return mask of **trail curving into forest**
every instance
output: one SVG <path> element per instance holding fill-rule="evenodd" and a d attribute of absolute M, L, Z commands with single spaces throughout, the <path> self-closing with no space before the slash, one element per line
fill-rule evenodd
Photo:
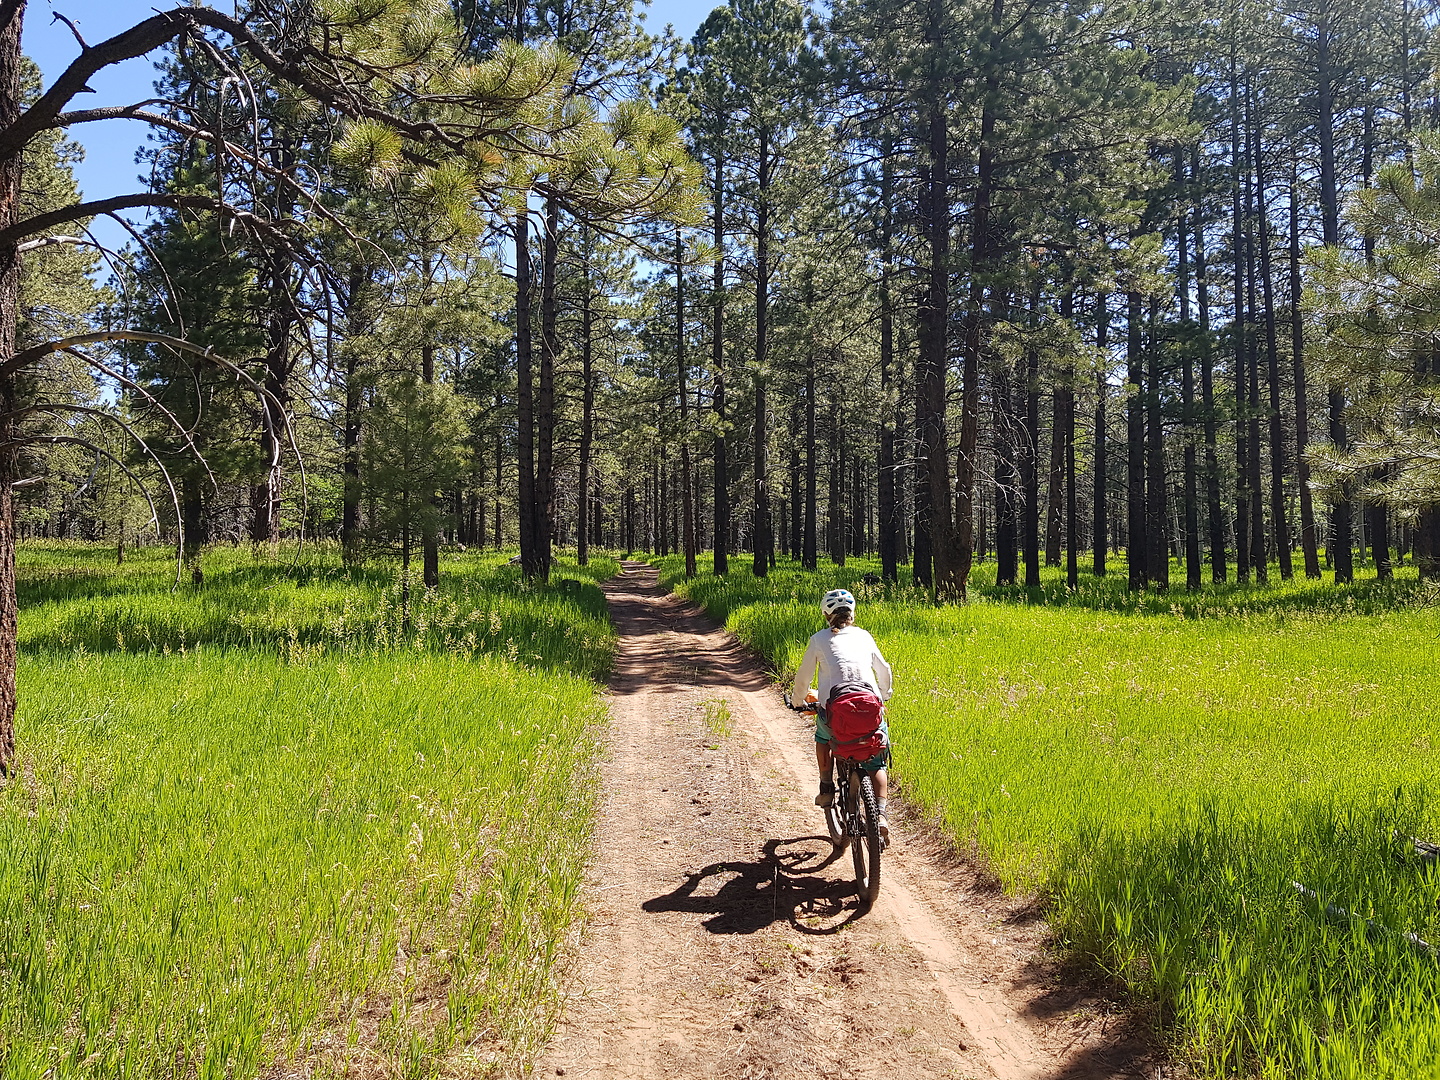
<path fill-rule="evenodd" d="M 813 798 L 814 768 L 806 722 L 787 711 L 761 663 L 699 609 L 661 590 L 654 568 L 628 561 L 605 589 L 621 640 L 611 690 L 612 725 L 594 859 L 585 888 L 590 922 L 571 955 L 561 1025 L 529 1075 L 608 1080 L 969 1077 L 1002 1080 L 1084 1080 L 1164 1076 L 1139 1022 L 1059 963 L 1047 948 L 1047 929 L 1032 907 L 1004 896 L 973 869 L 952 858 L 930 831 L 897 818 L 897 842 L 886 855 L 880 904 L 859 916 L 847 857 L 834 858 Z"/>

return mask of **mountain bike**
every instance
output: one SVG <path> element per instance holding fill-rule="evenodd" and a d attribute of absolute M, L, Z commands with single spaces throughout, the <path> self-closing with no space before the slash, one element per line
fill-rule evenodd
<path fill-rule="evenodd" d="M 885 845 L 880 834 L 878 804 L 871 775 L 861 768 L 858 761 L 836 755 L 834 759 L 836 791 L 831 806 L 824 808 L 829 836 L 837 852 L 850 847 L 857 891 L 862 911 L 870 909 L 879 895 L 881 855 Z M 795 705 L 786 693 L 785 704 L 795 712 L 813 717 L 822 709 L 816 702 Z"/>

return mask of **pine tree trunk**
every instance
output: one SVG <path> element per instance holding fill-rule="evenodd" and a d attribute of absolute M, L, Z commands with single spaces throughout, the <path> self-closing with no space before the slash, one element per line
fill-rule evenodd
<path fill-rule="evenodd" d="M 1247 321 L 1245 327 L 1247 361 L 1246 434 L 1247 444 L 1247 489 L 1250 501 L 1250 562 L 1257 584 L 1268 583 L 1268 560 L 1265 532 L 1261 450 L 1261 403 L 1259 385 L 1260 362 L 1256 313 L 1259 309 L 1257 298 L 1256 232 L 1260 225 L 1255 203 L 1255 165 L 1247 138 L 1245 178 L 1246 241 L 1245 252 Z M 1246 122 L 1248 131 L 1254 131 L 1252 94 L 1247 84 L 1246 95 Z"/>
<path fill-rule="evenodd" d="M 1078 549 L 1080 542 L 1076 463 L 1076 410 L 1075 371 L 1072 366 L 1064 371 L 1065 397 L 1063 440 L 1065 453 L 1064 464 L 1065 486 L 1065 558 L 1067 587 L 1072 590 L 1078 588 Z"/>
<path fill-rule="evenodd" d="M 715 434 L 712 445 L 713 469 L 713 564 L 715 573 L 722 576 L 728 573 L 729 534 L 731 526 L 726 429 L 726 370 L 724 336 L 725 303 L 724 228 L 724 158 L 717 153 L 715 159 L 715 173 L 713 193 L 713 244 L 715 252 L 712 291 L 712 369 L 713 387 L 712 406 L 716 421 Z"/>
<path fill-rule="evenodd" d="M 696 539 L 693 518 L 693 502 L 689 434 L 686 339 L 685 334 L 685 306 L 682 241 L 677 231 L 675 242 L 677 383 L 680 419 L 680 461 L 682 497 L 682 541 L 686 578 L 693 578 L 697 571 Z"/>
<path fill-rule="evenodd" d="M 1284 480 L 1287 469 L 1287 460 L 1282 413 L 1277 323 L 1276 319 L 1267 189 L 1260 135 L 1257 130 L 1255 141 L 1256 181 L 1258 191 L 1262 294 L 1266 334 L 1268 399 L 1268 428 L 1270 463 L 1272 529 L 1282 580 L 1289 581 L 1293 576 L 1291 544 Z"/>
<path fill-rule="evenodd" d="M 1201 546 L 1199 530 L 1197 467 L 1197 451 L 1195 435 L 1195 393 L 1194 356 L 1191 349 L 1185 348 L 1182 362 L 1183 488 L 1186 589 L 1191 593 L 1201 588 Z M 1191 319 L 1190 302 L 1189 226 L 1187 216 L 1183 210 L 1176 224 L 1177 270 L 1177 295 L 1182 323 L 1188 325 Z M 1175 160 L 1176 183 L 1183 200 L 1188 191 L 1183 158 L 1178 151 Z"/>
<path fill-rule="evenodd" d="M 1061 551 L 1063 516 L 1064 454 L 1064 391 L 1063 378 L 1052 386 L 1049 458 L 1046 499 L 1045 562 L 1046 567 L 1055 567 L 1061 565 Z"/>
<path fill-rule="evenodd" d="M 1128 571 L 1127 587 L 1132 591 L 1143 590 L 1148 580 L 1146 530 L 1145 468 L 1146 464 L 1144 359 L 1141 320 L 1141 295 L 1134 291 L 1127 293 L 1127 390 L 1126 411 L 1127 433 L 1127 533 L 1126 544 Z"/>
<path fill-rule="evenodd" d="M 1369 532 L 1373 560 L 1378 580 L 1392 580 L 1393 568 L 1390 557 L 1390 532 L 1387 508 L 1383 502 L 1375 500 L 1367 503 L 1364 508 L 1365 523 Z M 1369 188 L 1372 184 L 1375 133 L 1374 106 L 1368 102 L 1363 112 L 1362 133 L 1362 175 L 1364 187 Z M 1363 250 L 1367 265 L 1374 265 L 1375 238 L 1368 230 L 1362 238 Z M 1389 466 L 1381 466 L 1376 472 L 1376 479 L 1384 481 L 1391 471 Z"/>
<path fill-rule="evenodd" d="M 1218 423 L 1214 391 L 1214 361 L 1209 300 L 1203 202 L 1197 198 L 1194 217 L 1196 293 L 1200 321 L 1202 354 L 1200 359 L 1201 403 L 1205 449 L 1205 473 L 1208 541 L 1210 554 L 1212 582 L 1219 583 L 1227 580 L 1228 574 L 1218 446 Z M 1192 150 L 1192 175 L 1200 177 L 1199 152 L 1197 148 Z"/>
<path fill-rule="evenodd" d="M 626 488 L 623 507 L 624 521 L 624 545 L 627 556 L 635 551 L 636 530 L 635 525 L 635 507 L 636 493 L 633 485 Z"/>
<path fill-rule="evenodd" d="M 15 375 L 0 376 L 0 778 L 12 775 L 15 750 L 16 677 L 18 632 L 15 557 L 16 535 L 12 484 L 21 478 L 19 454 L 14 442 L 18 400 Z M 21 40 L 24 4 L 17 1 L 0 4 L 0 128 L 13 124 L 19 114 L 22 63 Z M 16 350 L 20 295 L 20 258 L 14 243 L 0 247 L 0 357 L 12 357 Z M 19 214 L 21 166 L 19 154 L 0 160 L 0 228 L 14 224 Z"/>
<path fill-rule="evenodd" d="M 1249 315 L 1246 308 L 1245 267 L 1245 214 L 1243 185 L 1245 173 L 1242 157 L 1240 98 L 1236 57 L 1232 47 L 1230 66 L 1230 81 L 1232 196 L 1232 250 L 1234 262 L 1232 335 L 1234 342 L 1234 414 L 1236 455 L 1235 470 L 1235 521 L 1238 582 L 1249 582 L 1251 560 L 1248 443 L 1245 414 L 1247 401 L 1248 323 Z"/>
<path fill-rule="evenodd" d="M 1092 571 L 1095 576 L 1105 576 L 1109 542 L 1108 515 L 1108 447 L 1106 410 L 1109 387 L 1105 357 L 1108 349 L 1109 314 L 1107 293 L 1100 293 L 1096 298 L 1096 312 L 1095 335 L 1097 352 L 1102 359 L 1096 373 L 1096 396 L 1094 416 L 1092 539 Z"/>
<path fill-rule="evenodd" d="M 1339 242 L 1339 206 L 1334 143 L 1334 102 L 1335 84 L 1339 77 L 1332 64 L 1329 17 L 1320 19 L 1316 26 L 1317 74 L 1317 129 L 1320 152 L 1320 191 L 1323 242 L 1328 246 L 1337 246 Z M 1352 508 L 1348 483 L 1341 487 L 1341 499 L 1332 507 L 1330 540 L 1327 548 L 1337 584 L 1353 581 L 1353 554 Z M 1344 415 L 1345 400 L 1342 388 L 1330 387 L 1327 397 L 1329 436 L 1336 448 L 1344 449 L 1348 444 Z"/>
<path fill-rule="evenodd" d="M 798 390 L 792 400 L 788 430 L 789 458 L 788 494 L 789 498 L 788 531 L 784 547 L 789 557 L 797 561 L 801 560 L 803 544 L 804 490 L 801 453 L 803 416 L 803 404 Z"/>
<path fill-rule="evenodd" d="M 1073 366 L 1062 370 L 1060 374 L 1060 413 L 1058 429 L 1052 433 L 1052 439 L 1058 440 L 1062 449 L 1060 469 L 1062 476 L 1064 506 L 1063 525 L 1067 588 L 1074 589 L 1078 584 L 1078 510 L 1075 471 L 1075 412 L 1076 408 L 1075 373 Z M 1073 284 L 1067 282 L 1061 298 L 1059 316 L 1064 324 L 1073 326 L 1075 313 L 1075 297 Z"/>
<path fill-rule="evenodd" d="M 952 555 L 953 521 L 946 424 L 948 355 L 950 216 L 948 169 L 948 115 L 935 100 L 928 109 L 928 155 L 925 183 L 925 226 L 930 258 L 925 286 L 917 314 L 919 330 L 919 408 L 916 413 L 925 490 L 924 509 L 929 538 L 931 584 L 937 596 L 948 597 L 956 594 L 955 565 Z"/>
<path fill-rule="evenodd" d="M 592 235 L 589 225 L 582 227 L 581 384 L 582 399 L 578 454 L 577 503 L 577 563 L 581 566 L 588 566 L 592 531 L 591 508 L 591 476 L 594 432 L 593 311 L 595 297 L 591 273 Z"/>
<path fill-rule="evenodd" d="M 818 499 L 818 462 L 815 364 L 813 358 L 807 366 L 805 398 L 805 502 L 801 560 L 805 569 L 814 571 L 818 564 L 818 539 L 817 535 Z"/>
<path fill-rule="evenodd" d="M 899 520 L 895 479 L 895 415 L 887 401 L 894 392 L 894 331 L 890 283 L 893 225 L 892 217 L 893 183 L 891 155 L 892 149 L 887 140 L 882 156 L 880 201 L 882 214 L 881 263 L 879 290 L 880 375 L 882 403 L 878 444 L 878 541 L 882 579 L 887 582 L 898 581 Z"/>
<path fill-rule="evenodd" d="M 345 348 L 342 353 L 345 394 L 342 419 L 342 516 L 341 531 L 342 559 L 347 566 L 356 564 L 360 557 L 360 505 L 362 494 L 360 464 L 360 441 L 362 426 L 363 389 L 359 372 L 359 349 Z M 363 290 L 371 275 L 371 269 L 357 262 L 350 266 L 344 314 L 347 338 L 358 336 L 360 329 Z"/>
<path fill-rule="evenodd" d="M 553 561 L 553 538 L 556 488 L 554 474 L 555 392 L 555 367 L 559 352 L 556 293 L 558 268 L 559 203 L 553 196 L 545 200 L 545 234 L 542 241 L 541 264 L 541 358 L 537 398 L 537 430 L 535 530 L 537 563 L 541 580 L 548 581 Z"/>
<path fill-rule="evenodd" d="M 769 236 L 771 163 L 768 130 L 761 129 L 757 178 L 755 310 L 753 470 L 754 474 L 753 573 L 758 579 L 767 576 L 771 560 L 770 497 L 768 471 L 768 416 L 767 385 L 769 294 Z"/>
<path fill-rule="evenodd" d="M 995 429 L 996 574 L 996 585 L 1011 586 L 1016 584 L 1018 575 L 1017 542 L 1018 478 L 1016 433 L 1019 427 L 1014 411 L 1014 392 L 1012 371 L 1004 361 L 996 364 L 994 376 Z"/>
<path fill-rule="evenodd" d="M 974 506 L 978 460 L 982 326 L 985 294 L 983 280 L 993 249 L 992 224 L 990 215 L 995 179 L 994 141 L 997 121 L 996 110 L 1000 95 L 1000 75 L 996 58 L 989 57 L 976 151 L 975 187 L 971 202 L 972 249 L 969 290 L 963 336 L 961 390 L 961 428 L 957 453 L 956 496 L 952 526 L 947 468 L 931 479 L 944 481 L 944 503 L 935 509 L 937 518 L 943 509 L 947 536 L 953 532 L 952 549 L 945 553 L 945 573 L 936 572 L 937 594 L 965 599 L 974 551 Z M 945 225 L 947 257 L 931 267 L 945 269 L 944 280 L 932 276 L 931 289 L 941 286 L 947 299 L 943 310 L 937 314 L 937 360 L 948 365 L 948 238 L 950 211 L 947 179 L 940 189 L 945 199 L 944 216 L 936 221 Z M 990 29 L 997 39 L 1003 34 L 1004 0 L 991 0 Z M 936 125 L 931 124 L 932 160 Z"/>
<path fill-rule="evenodd" d="M 265 324 L 266 350 L 264 384 L 265 394 L 260 403 L 263 420 L 259 443 L 264 477 L 251 491 L 252 513 L 251 537 L 254 543 L 277 544 L 280 538 L 280 508 L 283 485 L 282 458 L 285 446 L 283 438 L 287 425 L 291 368 L 291 336 L 297 321 L 294 300 L 294 257 L 286 247 L 267 251 L 268 279 Z M 286 135 L 283 129 L 272 134 L 271 163 L 277 171 L 287 174 L 293 170 L 295 162 L 294 140 Z M 292 217 L 294 208 L 294 190 L 289 183 L 277 183 L 275 189 L 274 220 L 285 221 Z"/>
<path fill-rule="evenodd" d="M 1023 485 L 1022 538 L 1024 569 L 1024 583 L 1027 588 L 1040 587 L 1039 484 L 1038 427 L 1039 418 L 1040 380 L 1039 351 L 1031 347 L 1026 354 L 1025 381 L 1025 396 L 1026 406 L 1022 428 L 1022 481 Z M 1038 322 L 1040 297 L 1037 283 L 1030 298 L 1030 317 L 1032 325 Z"/>
<path fill-rule="evenodd" d="M 497 550 L 503 547 L 504 542 L 503 531 L 502 492 L 504 488 L 504 439 L 498 432 L 495 438 L 494 478 L 495 486 L 493 523 L 494 535 L 494 546 Z M 502 392 L 496 390 L 496 406 L 497 410 L 503 407 Z"/>
<path fill-rule="evenodd" d="M 1161 353 L 1154 340 L 1155 308 L 1157 302 L 1152 300 L 1146 340 L 1146 379 L 1145 402 L 1146 432 L 1146 526 L 1147 575 L 1149 584 L 1162 591 L 1168 589 L 1170 555 L 1168 509 L 1168 491 L 1164 455 L 1164 428 L 1162 408 Z"/>
<path fill-rule="evenodd" d="M 839 413 L 837 403 L 832 398 L 829 421 L 828 546 L 830 559 L 836 566 L 845 566 L 845 536 L 844 475 L 843 446 Z"/>
<path fill-rule="evenodd" d="M 912 581 L 916 586 L 930 588 L 933 584 L 933 562 L 931 554 L 930 497 L 929 477 L 925 461 L 922 435 L 925 425 L 926 408 L 923 385 L 924 373 L 924 362 L 917 349 L 913 370 L 912 386 L 914 423 L 911 434 L 911 455 L 916 463 L 911 476 L 911 500 L 913 539 L 912 548 Z"/>
<path fill-rule="evenodd" d="M 422 554 L 422 583 L 427 588 L 437 588 L 439 583 L 437 514 L 427 514 L 421 528 Z M 422 367 L 421 376 L 423 384 L 432 385 L 435 381 L 435 347 L 428 335 L 421 348 Z M 438 507 L 440 494 L 432 490 L 423 493 L 423 498 L 433 508 Z"/>
<path fill-rule="evenodd" d="M 515 249 L 516 327 L 518 522 L 521 567 L 526 578 L 533 580 L 542 577 L 542 567 L 537 547 L 536 523 L 535 426 L 532 329 L 531 324 L 531 271 L 529 249 L 529 214 L 521 210 L 515 221 Z"/>

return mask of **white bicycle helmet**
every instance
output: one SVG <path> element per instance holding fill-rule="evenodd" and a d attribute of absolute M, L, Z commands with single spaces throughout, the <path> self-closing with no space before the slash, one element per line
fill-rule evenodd
<path fill-rule="evenodd" d="M 839 609 L 846 608 L 853 613 L 857 607 L 854 595 L 846 589 L 835 589 L 826 593 L 821 600 L 821 607 L 822 613 L 827 620 Z"/>

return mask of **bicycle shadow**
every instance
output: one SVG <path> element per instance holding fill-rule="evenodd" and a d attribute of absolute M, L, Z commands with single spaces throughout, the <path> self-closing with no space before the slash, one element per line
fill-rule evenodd
<path fill-rule="evenodd" d="M 833 935 L 862 914 L 854 881 L 849 876 L 836 880 L 821 874 L 844 855 L 824 836 L 767 840 L 760 859 L 718 861 L 688 875 L 677 889 L 643 902 L 640 908 L 649 913 L 674 912 L 711 915 L 701 925 L 713 934 L 750 934 L 780 922 L 787 922 L 801 934 Z"/>

